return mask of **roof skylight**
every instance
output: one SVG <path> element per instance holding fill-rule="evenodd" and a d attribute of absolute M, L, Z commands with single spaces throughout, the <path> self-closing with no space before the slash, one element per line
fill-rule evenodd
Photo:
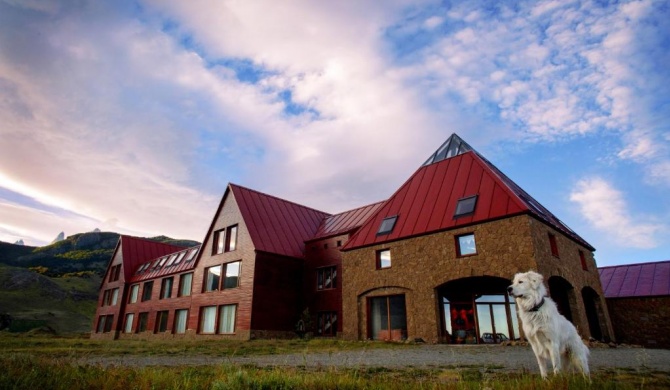
<path fill-rule="evenodd" d="M 398 216 L 397 215 L 395 216 L 387 217 L 381 222 L 377 235 L 387 234 L 391 232 L 393 229 L 397 220 Z"/>

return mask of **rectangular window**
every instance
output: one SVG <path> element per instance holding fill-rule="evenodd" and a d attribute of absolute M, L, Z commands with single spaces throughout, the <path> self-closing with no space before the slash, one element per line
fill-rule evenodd
<path fill-rule="evenodd" d="M 109 277 L 109 282 L 117 281 L 119 279 L 120 275 L 121 266 L 120 264 L 111 267 Z"/>
<path fill-rule="evenodd" d="M 210 306 L 201 308 L 200 329 L 200 333 L 215 333 L 216 327 L 215 329 L 216 315 L 216 306 Z"/>
<path fill-rule="evenodd" d="M 381 250 L 376 252 L 376 268 L 378 269 L 382 269 L 391 267 L 391 254 L 390 249 L 385 249 L 387 250 Z"/>
<path fill-rule="evenodd" d="M 177 257 L 174 262 L 175 265 L 180 264 L 183 259 L 185 256 L 187 252 L 185 251 L 183 252 L 181 252 Z"/>
<path fill-rule="evenodd" d="M 173 284 L 173 279 L 174 278 L 170 277 L 169 278 L 165 278 L 162 280 L 161 287 L 160 299 L 166 299 L 171 297 L 172 288 Z"/>
<path fill-rule="evenodd" d="M 103 294 L 103 297 L 101 306 L 105 306 L 109 305 L 110 301 L 110 290 L 105 290 Z"/>
<path fill-rule="evenodd" d="M 97 329 L 96 330 L 97 333 L 102 333 L 104 330 L 106 318 L 106 316 L 102 315 L 104 316 L 99 316 Z"/>
<path fill-rule="evenodd" d="M 319 312 L 317 315 L 317 336 L 335 336 L 337 331 L 337 312 Z"/>
<path fill-rule="evenodd" d="M 548 237 L 550 245 L 551 250 L 551 254 L 556 257 L 559 257 L 558 247 L 557 245 L 556 236 L 551 233 L 548 233 Z"/>
<path fill-rule="evenodd" d="M 168 267 L 172 266 L 174 263 L 178 255 L 176 254 L 174 254 L 170 256 L 165 266 Z"/>
<path fill-rule="evenodd" d="M 579 254 L 581 265 L 583 270 L 588 271 L 588 267 L 586 261 L 585 255 L 583 251 L 579 250 Z"/>
<path fill-rule="evenodd" d="M 455 218 L 469 215 L 474 213 L 475 208 L 477 199 L 477 195 L 473 195 L 465 198 L 459 199 L 456 208 L 454 216 Z"/>
<path fill-rule="evenodd" d="M 222 230 L 215 231 L 214 234 L 213 247 L 212 254 L 220 254 L 224 252 L 225 244 L 225 229 L 220 229 Z"/>
<path fill-rule="evenodd" d="M 142 295 L 142 302 L 150 300 L 152 295 L 153 281 L 149 281 L 144 283 Z"/>
<path fill-rule="evenodd" d="M 317 269 L 317 290 L 321 290 L 330 289 L 336 288 L 337 266 L 331 266 L 333 267 L 328 267 Z"/>
<path fill-rule="evenodd" d="M 129 302 L 127 303 L 136 303 L 138 299 L 139 291 L 139 284 L 136 284 L 131 286 L 129 297 Z"/>
<path fill-rule="evenodd" d="M 180 309 L 175 311 L 175 318 L 174 323 L 173 332 L 177 334 L 182 334 L 186 332 L 188 319 L 188 309 Z"/>
<path fill-rule="evenodd" d="M 166 331 L 168 322 L 169 311 L 158 311 L 156 316 L 155 333 L 161 333 Z"/>
<path fill-rule="evenodd" d="M 474 232 L 469 234 L 461 235 L 456 237 L 457 256 L 460 257 L 477 254 L 475 238 Z"/>
<path fill-rule="evenodd" d="M 111 332 L 113 321 L 113 315 L 105 315 L 99 317 L 99 320 L 97 329 L 97 333 L 107 333 Z"/>
<path fill-rule="evenodd" d="M 394 216 L 388 217 L 382 221 L 378 230 L 377 235 L 381 235 L 390 233 L 393 229 L 397 220 L 398 216 Z"/>
<path fill-rule="evenodd" d="M 118 300 L 119 288 L 116 288 L 112 290 L 111 295 L 111 305 L 113 306 L 117 304 Z"/>
<path fill-rule="evenodd" d="M 191 294 L 192 281 L 193 273 L 188 273 L 180 276 L 180 279 L 179 292 L 178 296 L 182 297 L 183 296 L 190 296 Z"/>
<path fill-rule="evenodd" d="M 134 318 L 134 313 L 127 313 L 125 319 L 124 333 L 132 333 L 132 330 Z"/>
<path fill-rule="evenodd" d="M 188 262 L 193 260 L 198 249 L 196 248 L 194 248 L 189 251 L 185 261 L 187 261 Z"/>
<path fill-rule="evenodd" d="M 149 313 L 147 312 L 139 313 L 138 319 L 137 332 L 138 334 L 147 330 L 148 322 L 148 317 Z"/>
<path fill-rule="evenodd" d="M 226 237 L 226 245 L 225 252 L 232 251 L 236 250 L 238 225 L 234 225 L 227 228 Z"/>
<path fill-rule="evenodd" d="M 205 283 L 204 290 L 205 292 L 214 291 L 218 291 L 219 289 L 221 274 L 222 266 L 216 266 L 214 267 L 210 267 L 206 269 L 205 276 Z"/>
<path fill-rule="evenodd" d="M 218 333 L 224 334 L 227 333 L 234 333 L 235 329 L 236 305 L 222 305 L 219 310 L 219 322 Z"/>
<path fill-rule="evenodd" d="M 237 261 L 235 262 L 225 264 L 226 271 L 225 274 L 224 284 L 223 288 L 225 289 L 239 287 L 240 266 L 241 262 Z"/>

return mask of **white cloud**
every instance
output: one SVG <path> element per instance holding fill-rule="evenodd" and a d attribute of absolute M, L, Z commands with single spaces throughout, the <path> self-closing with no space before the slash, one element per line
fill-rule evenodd
<path fill-rule="evenodd" d="M 602 178 L 594 177 L 580 180 L 573 189 L 570 195 L 570 200 L 578 204 L 582 215 L 597 229 L 608 236 L 607 241 L 612 245 L 624 248 L 633 248 L 650 249 L 659 245 L 657 235 L 663 231 L 668 230 L 666 226 L 649 220 L 645 221 L 645 217 L 633 217 L 625 200 L 623 194 Z"/>

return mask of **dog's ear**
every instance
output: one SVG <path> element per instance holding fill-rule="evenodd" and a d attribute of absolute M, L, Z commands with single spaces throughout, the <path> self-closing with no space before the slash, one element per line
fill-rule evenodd
<path fill-rule="evenodd" d="M 542 283 L 543 281 L 543 277 L 542 275 L 538 273 L 533 271 L 529 271 L 528 273 L 529 279 L 531 286 L 535 289 L 539 287 Z"/>

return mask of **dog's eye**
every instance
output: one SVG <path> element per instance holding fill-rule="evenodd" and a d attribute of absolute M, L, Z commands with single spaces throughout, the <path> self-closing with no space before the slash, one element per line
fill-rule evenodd
<path fill-rule="evenodd" d="M 517 282 L 520 284 L 521 284 L 524 282 L 522 281 Z"/>

